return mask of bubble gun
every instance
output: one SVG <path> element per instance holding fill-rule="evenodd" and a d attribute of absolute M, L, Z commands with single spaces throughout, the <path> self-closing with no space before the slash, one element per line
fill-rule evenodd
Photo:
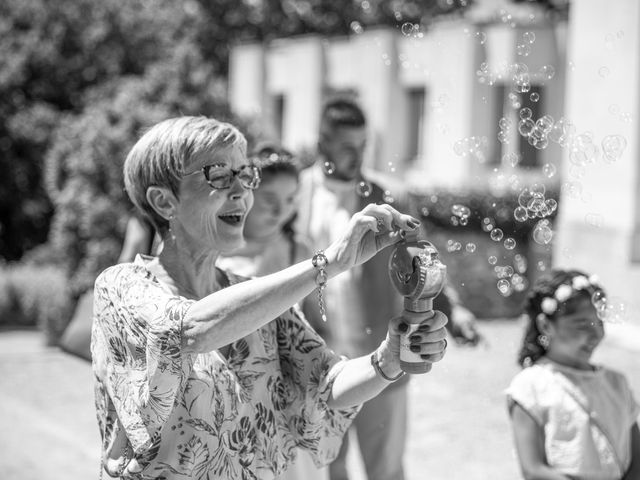
<path fill-rule="evenodd" d="M 407 331 L 400 336 L 400 368 L 407 373 L 427 373 L 431 368 L 431 363 L 423 360 L 418 353 L 411 352 L 409 338 L 422 324 L 427 323 L 434 316 L 433 305 L 433 300 L 441 291 L 444 285 L 446 277 L 446 267 L 439 259 L 437 249 L 428 241 L 418 239 L 418 232 L 405 232 L 404 237 L 396 246 L 389 259 L 389 273 L 391 281 L 396 289 L 404 298 L 403 320 L 409 327 Z"/>

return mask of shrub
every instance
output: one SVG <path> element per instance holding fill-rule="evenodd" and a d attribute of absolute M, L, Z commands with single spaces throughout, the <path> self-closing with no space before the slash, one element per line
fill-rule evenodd
<path fill-rule="evenodd" d="M 440 190 L 427 195 L 414 193 L 411 198 L 412 211 L 422 220 L 425 236 L 436 246 L 443 262 L 447 265 L 450 284 L 459 292 L 463 304 L 479 318 L 514 317 L 520 314 L 522 303 L 530 285 L 551 262 L 551 246 L 538 244 L 532 240 L 532 231 L 538 219 L 530 219 L 524 222 L 516 221 L 512 212 L 519 206 L 518 193 L 508 192 L 497 195 L 482 190 L 465 192 Z M 468 206 L 469 215 L 464 225 L 451 213 L 454 205 Z M 495 242 L 490 235 L 488 224 L 494 229 L 502 229 L 503 237 Z M 545 199 L 557 199 L 557 192 L 553 190 L 545 193 Z M 545 217 L 552 222 L 558 211 L 554 211 Z M 508 249 L 503 242 L 509 237 L 514 240 Z M 508 282 L 501 282 L 502 292 L 498 286 L 500 279 Z"/>

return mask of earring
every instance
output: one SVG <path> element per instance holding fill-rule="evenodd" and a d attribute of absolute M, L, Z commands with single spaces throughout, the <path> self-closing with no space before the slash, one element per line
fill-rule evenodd
<path fill-rule="evenodd" d="M 544 334 L 542 334 L 537 337 L 538 344 L 545 350 L 547 350 L 549 346 L 550 340 L 548 336 Z"/>
<path fill-rule="evenodd" d="M 168 232 L 172 241 L 175 241 L 176 239 L 176 238 L 171 228 L 171 224 L 170 222 L 173 220 L 174 216 L 172 215 L 170 215 L 168 220 L 169 220 L 169 225 Z"/>

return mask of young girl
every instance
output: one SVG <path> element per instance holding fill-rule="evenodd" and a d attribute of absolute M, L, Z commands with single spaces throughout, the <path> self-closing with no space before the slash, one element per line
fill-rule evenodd
<path fill-rule="evenodd" d="M 262 176 L 261 184 L 254 192 L 254 203 L 245 221 L 244 231 L 245 245 L 228 256 L 218 257 L 217 265 L 245 277 L 266 275 L 283 269 L 314 255 L 307 245 L 294 231 L 292 227 L 296 209 L 298 185 L 298 170 L 293 155 L 285 149 L 275 144 L 264 144 L 256 149 L 252 156 L 253 163 L 261 168 Z M 298 478 L 308 480 L 328 480 L 327 467 L 318 469 L 304 450 L 299 449 L 296 462 L 277 480 L 294 480 Z M 318 322 L 320 316 L 316 298 L 310 298 L 301 302 L 306 318 L 322 336 L 320 328 L 322 322 Z"/>
<path fill-rule="evenodd" d="M 508 404 L 519 461 L 525 479 L 576 479 L 587 480 L 640 479 L 640 436 L 636 420 L 640 410 L 623 375 L 607 368 L 590 364 L 591 354 L 604 337 L 603 323 L 597 315 L 605 300 L 604 293 L 593 276 L 589 277 L 578 271 L 553 270 L 551 277 L 541 279 L 533 288 L 527 299 L 525 312 L 528 317 L 528 324 L 518 361 L 524 368 L 513 380 L 507 391 Z"/>

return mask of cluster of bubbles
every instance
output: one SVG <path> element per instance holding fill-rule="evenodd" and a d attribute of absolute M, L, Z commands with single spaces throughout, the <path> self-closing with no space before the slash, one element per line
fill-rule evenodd
<path fill-rule="evenodd" d="M 472 136 L 470 137 L 466 137 L 455 142 L 453 146 L 453 150 L 456 155 L 464 157 L 469 156 L 476 159 L 478 162 L 483 163 L 486 161 L 486 156 L 485 151 L 488 145 L 488 138 L 485 136 Z"/>
<path fill-rule="evenodd" d="M 461 225 L 466 226 L 471 213 L 470 209 L 466 206 L 459 204 L 454 204 L 451 209 L 452 216 L 451 217 L 451 223 L 455 226 Z"/>
<path fill-rule="evenodd" d="M 603 291 L 599 290 L 594 292 L 591 298 L 591 301 L 595 308 L 599 319 L 604 322 L 613 323 L 621 323 L 626 320 L 629 312 L 626 304 L 621 298 L 608 298 Z"/>
<path fill-rule="evenodd" d="M 497 136 L 498 140 L 503 144 L 509 144 L 509 134 L 512 125 L 512 121 L 507 118 L 503 117 L 498 121 L 499 130 Z"/>
<path fill-rule="evenodd" d="M 536 72 L 531 72 L 526 64 L 518 62 L 511 64 L 504 62 L 497 66 L 491 66 L 486 62 L 482 62 L 476 72 L 478 82 L 484 84 L 493 85 L 499 80 L 506 79 L 511 80 L 513 93 L 519 94 L 531 91 L 531 77 L 533 76 L 538 80 L 543 82 L 552 79 L 555 75 L 555 68 L 551 65 L 544 65 Z M 509 96 L 513 103 L 515 103 L 515 97 Z"/>
<path fill-rule="evenodd" d="M 522 292 L 528 287 L 529 282 L 525 275 L 527 268 L 527 264 L 526 257 L 520 254 L 515 254 L 513 261 L 513 266 L 509 265 L 497 265 L 497 259 L 495 256 L 489 257 L 489 263 L 494 265 L 494 271 L 498 280 L 496 285 L 500 294 L 506 297 L 511 295 L 514 292 Z"/>
<path fill-rule="evenodd" d="M 516 53 L 521 56 L 528 56 L 531 52 L 531 46 L 535 41 L 536 36 L 534 32 L 527 31 L 523 35 L 523 39 L 522 43 L 517 44 L 516 49 Z"/>
<path fill-rule="evenodd" d="M 420 30 L 420 24 L 415 24 L 411 22 L 406 22 L 402 24 L 400 29 L 402 34 L 407 37 L 419 38 L 423 38 L 424 34 Z"/>
<path fill-rule="evenodd" d="M 534 122 L 532 118 L 532 112 L 530 108 L 526 107 L 519 111 L 520 120 L 518 124 L 518 131 L 523 137 L 527 138 L 528 143 L 538 149 L 543 149 L 547 147 L 550 139 L 549 137 L 555 125 L 553 117 L 547 114 L 542 116 Z"/>
<path fill-rule="evenodd" d="M 529 219 L 534 219 L 539 218 L 543 219 L 553 214 L 557 209 L 558 205 L 556 200 L 552 198 L 547 199 L 545 196 L 546 190 L 544 184 L 536 183 L 528 187 L 524 187 L 518 195 L 518 206 L 514 210 L 514 218 L 519 222 L 524 222 Z"/>

